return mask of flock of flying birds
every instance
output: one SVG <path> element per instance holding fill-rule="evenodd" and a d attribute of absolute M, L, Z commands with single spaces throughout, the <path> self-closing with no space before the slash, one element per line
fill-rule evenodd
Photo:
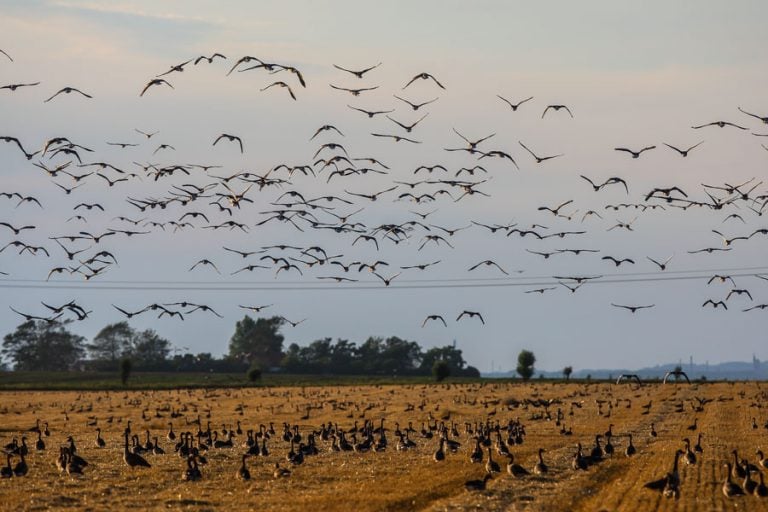
<path fill-rule="evenodd" d="M 158 163 L 159 158 L 175 159 L 175 148 L 157 132 L 136 129 L 127 141 L 75 141 L 63 135 L 43 141 L 22 140 L 10 134 L 0 134 L 0 150 L 7 160 L 15 150 L 21 153 L 34 171 L 48 177 L 65 196 L 72 196 L 71 232 L 41 234 L 41 227 L 24 222 L 24 210 L 45 207 L 39 199 L 23 190 L 0 190 L 0 252 L 15 251 L 15 257 L 47 257 L 54 261 L 45 280 L 70 275 L 96 281 L 118 263 L 117 242 L 161 232 L 200 230 L 242 233 L 242 247 L 221 247 L 222 252 L 237 256 L 245 265 L 228 272 L 232 277 L 252 272 L 271 272 L 276 279 L 288 275 L 304 276 L 314 269 L 323 269 L 313 278 L 342 285 L 358 282 L 364 270 L 386 288 L 405 275 L 416 275 L 442 263 L 442 259 L 398 264 L 373 257 L 367 261 L 345 261 L 339 247 L 322 247 L 313 240 L 305 246 L 281 243 L 250 248 L 249 233 L 269 223 L 282 223 L 291 237 L 333 233 L 338 246 L 364 246 L 375 255 L 383 246 L 415 245 L 417 256 L 428 246 L 449 253 L 458 243 L 457 233 L 471 228 L 492 235 L 543 241 L 581 240 L 589 235 L 585 226 L 609 212 L 632 211 L 639 213 L 630 220 L 618 220 L 605 231 L 633 231 L 640 214 L 648 210 L 665 210 L 667 214 L 700 208 L 723 213 L 722 227 L 710 231 L 720 243 L 687 251 L 692 254 L 732 251 L 768 235 L 768 228 L 742 229 L 762 216 L 768 204 L 768 192 L 757 177 L 740 183 L 704 184 L 697 190 L 665 185 L 643 191 L 635 202 L 600 205 L 600 195 L 610 187 L 631 196 L 629 178 L 579 175 L 579 180 L 597 194 L 593 209 L 574 209 L 575 200 L 539 206 L 537 211 L 578 227 L 557 232 L 546 225 L 472 220 L 457 228 L 438 225 L 429 218 L 441 207 L 449 208 L 465 199 L 489 197 L 492 172 L 518 172 L 520 156 L 494 144 L 496 133 L 470 137 L 453 127 L 450 144 L 437 153 L 473 162 L 463 166 L 430 162 L 407 169 L 393 169 L 377 157 L 356 155 L 341 128 L 329 122 L 306 136 L 316 149 L 311 160 L 299 165 L 280 163 L 262 171 L 241 171 L 230 175 L 215 164 Z M 434 75 L 423 72 L 402 80 L 402 88 L 392 95 L 414 119 L 394 115 L 397 109 L 378 109 L 359 103 L 346 106 L 370 119 L 387 119 L 389 129 L 370 131 L 370 137 L 420 145 L 419 134 L 432 106 L 448 88 Z M 299 101 L 297 92 L 308 86 L 303 74 L 295 67 L 244 55 L 224 70 L 227 77 L 235 73 L 262 73 L 269 77 L 261 92 L 283 89 L 292 100 Z M 562 255 L 597 255 L 608 270 L 646 263 L 664 273 L 674 258 L 612 255 L 596 248 L 543 248 L 530 246 L 524 250 L 545 260 Z M 707 282 L 732 286 L 719 296 L 702 298 L 702 307 L 727 309 L 735 299 L 743 311 L 766 310 L 768 303 L 756 303 L 750 290 L 737 285 L 732 275 L 713 275 Z M 128 319 L 149 312 L 178 319 L 197 312 L 223 316 L 208 305 L 185 301 L 134 306 L 113 304 L 114 309 Z M 136 92 L 142 97 L 158 94 L 161 88 L 174 89 L 174 78 L 197 67 L 230 60 L 219 52 L 183 61 L 150 79 Z M 333 64 L 339 78 L 328 87 L 361 103 L 368 92 L 380 88 L 365 82 L 383 63 L 358 70 Z M 737 130 L 750 137 L 768 137 L 741 124 L 768 125 L 768 117 L 737 107 L 738 122 L 717 121 L 691 126 L 690 130 Z M 62 305 L 43 304 L 42 313 L 12 310 L 27 320 L 85 319 L 92 311 L 72 301 Z M 357 217 L 369 205 L 386 201 L 408 205 L 406 219 L 370 226 Z M 684 158 L 707 149 L 703 139 L 690 144 L 668 143 L 639 147 L 614 148 L 637 160 L 652 151 L 668 150 L 671 158 Z M 575 274 L 552 276 L 554 285 L 524 291 L 529 294 L 542 294 L 559 289 L 573 292 L 603 276 Z M 46 94 L 43 102 L 90 101 L 95 95 L 69 85 Z M 502 260 L 483 259 L 465 270 L 501 278 L 511 274 Z M 313 196 L 295 185 L 300 180 L 318 180 L 341 187 L 337 194 Z M 238 134 L 222 133 L 210 140 L 211 146 L 227 145 L 238 154 L 247 153 L 248 141 Z M 567 122 L 575 116 L 569 105 L 551 103 L 541 106 L 541 118 L 558 118 L 549 122 Z M 532 108 L 533 95 L 514 101 L 498 94 L 499 108 L 513 112 Z M 99 143 L 127 152 L 132 163 L 105 161 L 99 157 Z M 189 273 L 223 273 L 212 257 L 187 263 Z M 539 166 L 565 154 L 541 155 L 520 140 L 515 147 Z M 90 199 L 86 189 L 99 187 L 98 199 L 108 188 L 124 191 L 118 203 Z M 358 178 L 368 175 L 388 175 L 394 179 L 385 188 L 372 190 Z M 480 311 L 457 307 L 455 321 L 487 322 Z M 0 85 L 0 93 L 17 94 L 23 89 L 42 87 L 41 81 Z M 130 192 L 136 180 L 154 185 L 159 192 L 151 198 Z M 440 323 L 447 327 L 446 313 L 428 312 L 421 325 Z M 656 305 L 612 303 L 613 307 L 636 313 Z M 424 100 L 411 97 L 415 84 L 432 94 Z M 7 59 L 3 75 L 13 75 L 11 55 L 0 50 Z M 146 150 L 154 161 L 136 162 L 140 150 Z M 256 313 L 273 305 L 240 305 Z M 128 207 L 135 215 L 111 215 Z M 87 227 L 109 219 L 105 229 Z M 169 220 L 159 216 L 174 211 L 179 214 Z M 416 211 L 424 205 L 439 206 L 428 211 Z M 292 326 L 303 323 L 282 317 Z"/>

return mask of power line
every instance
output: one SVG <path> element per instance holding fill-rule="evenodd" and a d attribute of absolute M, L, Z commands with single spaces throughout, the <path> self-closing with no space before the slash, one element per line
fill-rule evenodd
<path fill-rule="evenodd" d="M 276 281 L 239 281 L 235 282 L 221 281 L 199 281 L 125 280 L 105 280 L 93 281 L 88 284 L 80 280 L 65 279 L 53 281 L 34 279 L 19 279 L 8 278 L 0 280 L 0 287 L 5 283 L 26 283 L 48 285 L 55 287 L 62 287 L 66 285 L 98 286 L 103 285 L 134 285 L 205 286 L 211 285 L 215 287 L 224 285 L 232 287 L 243 286 L 259 286 L 264 285 L 274 287 Z M 649 276 L 675 276 L 679 274 L 726 274 L 734 272 L 746 272 L 750 271 L 749 275 L 768 273 L 768 266 L 718 268 L 673 270 L 646 272 L 601 273 L 600 278 L 619 278 Z M 552 275 L 545 275 L 525 276 L 519 275 L 515 276 L 482 278 L 482 277 L 419 279 L 398 279 L 396 283 L 444 283 L 489 282 L 506 283 L 520 281 L 543 280 L 552 279 Z M 285 280 L 278 283 L 282 285 L 298 285 L 310 287 L 322 287 L 326 283 L 320 282 L 310 282 L 303 280 Z M 371 283 L 379 281 L 372 280 Z"/>
<path fill-rule="evenodd" d="M 56 284 L 50 283 L 43 285 L 28 283 L 14 284 L 0 281 L 0 288 L 19 289 L 75 290 L 148 291 L 300 291 L 304 292 L 313 291 L 389 290 L 437 289 L 456 288 L 492 288 L 556 286 L 562 282 L 573 283 L 573 279 L 554 280 L 550 277 L 544 280 L 522 282 L 518 281 L 508 282 L 440 282 L 436 279 L 434 284 L 393 284 L 388 286 L 368 284 L 346 284 L 309 286 L 305 283 L 301 285 L 245 285 L 233 286 L 227 285 L 205 286 L 148 286 L 78 284 Z M 604 277 L 585 280 L 584 284 L 597 285 L 696 280 L 705 279 L 708 275 L 661 275 L 657 272 L 654 277 L 628 278 Z M 731 273 L 729 277 L 755 277 L 755 272 L 747 273 Z M 363 283 L 374 283 L 374 281 L 367 281 Z"/>

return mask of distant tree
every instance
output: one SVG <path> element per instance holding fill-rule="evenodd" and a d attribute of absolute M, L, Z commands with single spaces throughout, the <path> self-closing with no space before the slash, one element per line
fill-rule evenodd
<path fill-rule="evenodd" d="M 434 362 L 432 369 L 432 374 L 435 378 L 437 382 L 441 382 L 451 374 L 451 369 L 450 364 L 446 361 L 441 360 Z"/>
<path fill-rule="evenodd" d="M 673 375 L 676 382 L 677 381 L 680 379 L 680 375 L 683 370 L 682 366 L 678 364 L 679 365 L 676 365 L 673 371 Z"/>
<path fill-rule="evenodd" d="M 30 320 L 18 326 L 14 332 L 5 336 L 0 354 L 12 361 L 16 370 L 47 371 L 62 371 L 71 369 L 85 354 L 85 338 L 74 334 L 67 330 L 67 326 L 71 321 L 58 322 L 36 321 Z"/>
<path fill-rule="evenodd" d="M 93 359 L 114 362 L 130 353 L 136 332 L 127 322 L 124 321 L 108 325 L 102 329 L 94 338 L 91 344 L 87 346 L 91 356 Z"/>
<path fill-rule="evenodd" d="M 573 370 L 572 366 L 565 366 L 563 370 L 563 374 L 567 382 L 569 380 Z"/>
<path fill-rule="evenodd" d="M 382 373 L 381 364 L 381 357 L 383 350 L 383 339 L 379 337 L 370 337 L 358 347 L 357 354 L 360 362 L 359 371 L 364 374 L 377 373 Z"/>
<path fill-rule="evenodd" d="M 324 373 L 332 371 L 331 367 L 332 353 L 332 338 L 324 338 L 313 342 L 304 350 L 304 358 L 309 367 L 309 371 L 316 373 Z"/>
<path fill-rule="evenodd" d="M 130 353 L 131 358 L 138 366 L 149 367 L 155 367 L 160 366 L 168 359 L 171 349 L 171 344 L 169 340 L 161 337 L 152 329 L 148 329 L 138 333 L 134 336 Z"/>
<path fill-rule="evenodd" d="M 526 350 L 522 350 L 518 356 L 518 364 L 516 370 L 523 380 L 527 381 L 531 378 L 534 373 L 534 366 L 536 359 L 534 354 L 530 351 Z"/>
<path fill-rule="evenodd" d="M 466 364 L 463 358 L 461 350 L 450 345 L 442 347 L 434 347 L 424 352 L 421 362 L 421 368 L 425 370 L 432 369 L 437 361 L 445 361 L 456 374 L 465 367 Z"/>
<path fill-rule="evenodd" d="M 235 331 L 230 340 L 229 347 L 229 356 L 234 359 L 247 361 L 251 363 L 256 362 L 263 368 L 277 366 L 283 358 L 282 350 L 284 338 L 279 331 L 284 322 L 281 317 L 261 318 L 255 321 L 247 315 L 236 323 Z"/>
<path fill-rule="evenodd" d="M 476 367 L 468 365 L 463 370 L 463 376 L 468 377 L 474 378 L 478 378 L 481 376 L 480 372 Z"/>
<path fill-rule="evenodd" d="M 357 372 L 358 363 L 357 354 L 357 348 L 355 343 L 351 343 L 347 340 L 338 339 L 335 344 L 331 347 L 331 367 L 330 372 L 335 373 L 353 374 Z"/>
<path fill-rule="evenodd" d="M 290 372 L 299 372 L 303 370 L 303 362 L 301 358 L 301 348 L 297 343 L 292 343 L 288 348 L 281 362 L 281 367 Z"/>
<path fill-rule="evenodd" d="M 130 359 L 126 357 L 121 360 L 120 365 L 120 371 L 121 381 L 124 387 L 126 386 L 132 369 L 132 363 Z"/>
<path fill-rule="evenodd" d="M 379 361 L 381 369 L 386 373 L 401 372 L 409 373 L 419 367 L 422 357 L 421 347 L 415 342 L 410 342 L 394 336 L 388 338 L 384 341 L 383 348 Z"/>

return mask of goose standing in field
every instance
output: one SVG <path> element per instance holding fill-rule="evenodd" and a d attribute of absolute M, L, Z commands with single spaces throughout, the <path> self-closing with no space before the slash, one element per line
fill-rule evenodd
<path fill-rule="evenodd" d="M 197 456 L 191 455 L 186 459 L 187 466 L 182 474 L 182 480 L 187 481 L 196 481 L 202 479 L 202 474 L 198 466 Z"/>
<path fill-rule="evenodd" d="M 437 449 L 433 455 L 433 460 L 436 462 L 444 461 L 445 459 L 445 452 L 444 450 L 445 438 L 441 437 L 440 440 L 439 444 L 439 448 Z"/>
<path fill-rule="evenodd" d="M 250 480 L 250 473 L 246 465 L 246 460 L 249 454 L 243 454 L 242 457 L 242 463 L 240 467 L 237 472 L 237 477 L 241 480 Z"/>
<path fill-rule="evenodd" d="M 701 443 L 702 433 L 699 433 L 697 438 L 697 442 L 695 446 L 694 447 L 694 452 L 699 453 L 703 453 L 703 447 L 702 449 Z"/>
<path fill-rule="evenodd" d="M 757 497 L 768 497 L 768 489 L 764 482 L 764 478 L 762 472 L 758 472 L 759 482 L 755 488 L 753 494 Z"/>
<path fill-rule="evenodd" d="M 636 453 L 636 449 L 633 444 L 632 441 L 632 434 L 628 434 L 629 440 L 628 444 L 625 450 L 625 456 L 630 457 Z"/>
<path fill-rule="evenodd" d="M 288 469 L 279 467 L 281 466 L 276 461 L 275 465 L 275 469 L 273 472 L 273 476 L 275 479 L 282 478 L 286 478 L 290 476 L 292 472 Z"/>
<path fill-rule="evenodd" d="M 168 441 L 172 441 L 171 442 L 175 441 L 176 437 L 176 435 L 173 430 L 173 425 L 169 421 L 168 426 L 169 424 L 169 430 L 166 437 L 167 437 Z"/>
<path fill-rule="evenodd" d="M 747 467 L 746 475 L 742 484 L 742 488 L 746 494 L 753 494 L 757 486 L 757 482 L 751 479 L 751 470 Z"/>
<path fill-rule="evenodd" d="M 70 476 L 77 474 L 78 475 L 83 475 L 83 469 L 85 466 L 78 463 L 78 460 L 83 460 L 65 449 L 65 459 L 64 464 L 66 473 Z"/>
<path fill-rule="evenodd" d="M 688 438 L 684 438 L 683 440 L 685 444 L 684 459 L 687 465 L 695 465 L 697 460 L 695 453 L 691 450 L 690 441 Z"/>
<path fill-rule="evenodd" d="M 97 436 L 95 442 L 96 442 L 96 446 L 100 448 L 105 448 L 106 444 L 103 438 L 101 438 L 101 430 L 100 428 L 96 428 Z"/>
<path fill-rule="evenodd" d="M 530 472 L 522 466 L 518 464 L 514 463 L 514 455 L 510 453 L 508 456 L 507 471 L 510 475 L 516 478 L 521 478 L 530 475 Z"/>
<path fill-rule="evenodd" d="M 548 471 L 548 466 L 544 463 L 542 454 L 546 451 L 542 448 L 539 448 L 538 453 L 539 460 L 533 469 L 533 472 L 538 475 L 545 475 Z"/>
<path fill-rule="evenodd" d="M 676 450 L 672 470 L 660 479 L 644 484 L 644 488 L 646 488 L 661 492 L 666 497 L 673 497 L 677 499 L 679 496 L 679 488 L 680 480 L 678 468 L 679 462 L 679 457 L 684 453 L 680 450 Z"/>
<path fill-rule="evenodd" d="M 129 450 L 129 429 L 126 429 L 124 433 L 124 448 L 123 459 L 126 464 L 132 468 L 137 466 L 150 468 L 151 466 L 143 457 Z"/>
<path fill-rule="evenodd" d="M 571 466 L 575 470 L 586 470 L 588 466 L 587 459 L 583 456 L 581 443 L 577 443 L 577 450 L 573 457 Z"/>
<path fill-rule="evenodd" d="M 0 477 L 3 478 L 11 478 L 13 475 L 13 469 L 11 465 L 11 456 L 10 454 L 6 454 L 7 460 L 7 465 L 1 468 L 0 469 Z"/>
<path fill-rule="evenodd" d="M 470 462 L 475 463 L 481 463 L 483 458 L 483 453 L 480 447 L 480 441 L 479 437 L 475 439 L 475 447 L 470 455 Z"/>
<path fill-rule="evenodd" d="M 762 450 L 758 450 L 756 451 L 757 459 L 758 463 L 756 464 L 760 467 L 764 469 L 768 469 L 768 459 L 765 458 Z"/>
<path fill-rule="evenodd" d="M 611 431 L 609 430 L 608 434 L 606 437 L 606 443 L 603 449 L 606 454 L 612 457 L 612 456 L 614 452 L 614 447 L 611 441 L 612 435 Z"/>
<path fill-rule="evenodd" d="M 464 485 L 467 491 L 480 491 L 485 490 L 487 482 L 492 478 L 491 474 L 487 474 L 481 479 L 475 479 L 466 481 Z"/>
<path fill-rule="evenodd" d="M 488 451 L 488 460 L 485 466 L 486 472 L 489 474 L 496 473 L 500 473 L 501 471 L 500 467 L 498 463 L 492 459 L 492 451 L 489 445 L 487 449 Z"/>
<path fill-rule="evenodd" d="M 590 462 L 593 464 L 597 463 L 601 461 L 604 453 L 604 451 L 600 444 L 600 440 L 601 436 L 596 434 L 595 439 L 595 445 L 592 449 L 590 453 Z"/>
<path fill-rule="evenodd" d="M 746 470 L 741 464 L 738 458 L 737 450 L 735 448 L 732 452 L 734 462 L 732 467 L 729 463 L 729 468 L 732 475 L 734 479 L 743 479 L 746 475 Z"/>
<path fill-rule="evenodd" d="M 725 479 L 722 485 L 722 493 L 727 497 L 732 497 L 737 496 L 744 495 L 744 490 L 736 484 L 731 480 L 732 468 L 730 463 L 726 463 L 725 465 L 727 468 L 725 475 Z"/>
<path fill-rule="evenodd" d="M 28 472 L 29 469 L 25 459 L 25 454 L 20 452 L 20 460 L 13 468 L 13 472 L 14 476 L 19 477 L 25 476 Z"/>

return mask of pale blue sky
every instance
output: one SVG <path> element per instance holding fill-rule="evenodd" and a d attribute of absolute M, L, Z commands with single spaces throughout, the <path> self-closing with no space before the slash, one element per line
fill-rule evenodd
<path fill-rule="evenodd" d="M 711 228 L 736 236 L 767 225 L 749 210 L 605 212 L 605 204 L 639 201 L 653 187 L 679 185 L 698 201 L 705 198 L 701 185 L 764 179 L 768 154 L 750 132 L 714 128 L 691 130 L 692 125 L 724 119 L 767 134 L 768 127 L 738 112 L 737 106 L 768 116 L 765 18 L 768 8 L 764 2 L 473 2 L 104 2 L 59 0 L 1 3 L 0 45 L 16 62 L 0 59 L 0 84 L 41 80 L 40 87 L 0 92 L 0 135 L 18 136 L 28 149 L 60 134 L 97 151 L 98 158 L 126 168 L 133 162 L 223 164 L 213 175 L 266 171 L 279 163 L 307 164 L 321 142 L 307 140 L 325 122 L 338 126 L 347 136 L 317 138 L 342 143 L 354 156 L 374 156 L 391 166 L 390 176 L 368 175 L 325 184 L 325 178 L 294 178 L 292 188 L 308 195 L 383 190 L 394 180 L 411 180 L 416 165 L 441 163 L 453 171 L 477 163 L 472 157 L 442 151 L 463 144 L 450 128 L 474 137 L 498 133 L 482 147 L 511 152 L 522 171 L 498 161 L 488 163 L 490 182 L 479 188 L 492 195 L 420 206 L 383 199 L 352 218 L 370 226 L 413 219 L 408 210 L 440 210 L 430 218 L 436 224 L 458 228 L 472 220 L 489 223 L 545 223 L 551 231 L 588 229 L 587 236 L 538 242 L 471 229 L 454 235 L 455 249 L 418 248 L 422 234 L 399 246 L 383 243 L 379 252 L 347 235 L 297 231 L 272 223 L 244 234 L 196 229 L 174 235 L 157 232 L 142 238 L 106 238 L 100 246 L 116 253 L 119 261 L 100 281 L 238 282 L 228 274 L 247 263 L 222 251 L 221 246 L 253 249 L 274 243 L 323 246 L 331 254 L 344 253 L 343 261 L 384 259 L 393 266 L 443 260 L 427 273 L 404 273 L 395 283 L 419 279 L 504 278 L 490 269 L 465 270 L 488 257 L 527 276 L 645 273 L 657 271 L 645 256 L 661 259 L 675 253 L 669 271 L 748 268 L 767 265 L 764 236 L 736 244 L 730 253 L 690 256 L 686 251 L 721 244 Z M 715 361 L 764 357 L 766 312 L 741 313 L 748 305 L 768 302 L 768 282 L 745 276 L 736 281 L 756 299 L 731 298 L 728 312 L 700 308 L 706 298 L 723 299 L 731 287 L 706 284 L 706 279 L 587 285 L 573 295 L 563 288 L 542 296 L 522 293 L 529 287 L 286 291 L 288 280 L 315 286 L 317 275 L 342 275 L 323 268 L 275 280 L 273 271 L 238 275 L 282 289 L 250 292 L 4 288 L 0 300 L 0 332 L 10 332 L 20 319 L 7 308 L 42 314 L 39 301 L 62 302 L 74 298 L 95 313 L 75 329 L 89 338 L 106 323 L 121 320 L 109 303 L 136 309 L 152 302 L 192 301 L 208 304 L 226 317 L 191 315 L 183 322 L 143 315 L 132 322 L 138 328 L 150 327 L 192 351 L 224 352 L 241 304 L 276 303 L 268 312 L 307 322 L 285 330 L 286 341 L 304 344 L 324 335 L 360 342 L 368 335 L 399 335 L 428 347 L 457 341 L 469 362 L 483 370 L 512 367 L 520 348 L 533 349 L 542 368 L 636 367 L 687 358 Z M 154 183 L 150 178 L 110 188 L 92 180 L 68 197 L 9 145 L 2 144 L 2 189 L 38 196 L 45 210 L 0 199 L 0 222 L 37 224 L 38 229 L 16 237 L 49 248 L 52 258 L 21 256 L 8 249 L 0 255 L 0 269 L 12 279 L 40 280 L 66 260 L 47 236 L 119 226 L 112 217 L 140 215 L 124 202 L 125 195 L 162 197 L 173 183 L 211 183 L 203 174 Z M 394 118 L 410 123 L 419 117 L 391 96 L 394 92 L 415 100 L 441 99 L 423 110 L 430 115 L 410 134 L 424 144 L 410 147 L 370 137 L 370 132 L 399 133 L 397 125 L 379 117 L 370 120 L 345 105 L 395 110 Z M 274 79 L 296 82 L 291 76 L 225 72 L 244 54 L 299 67 L 309 83 L 294 103 L 283 90 L 258 91 Z M 176 89 L 156 88 L 140 99 L 137 94 L 150 78 L 187 59 L 219 51 L 230 59 L 167 76 Z M 87 229 L 64 222 L 76 203 L 97 200 L 109 207 L 105 215 L 90 214 Z M 622 176 L 630 185 L 629 199 L 619 187 L 593 193 L 578 174 L 599 178 Z M 238 218 L 252 226 L 280 192 L 264 191 Z M 600 255 L 557 255 L 545 261 L 524 249 L 600 248 Z M 571 222 L 535 209 L 569 199 L 580 212 Z M 229 145 L 209 146 L 221 132 L 240 134 L 246 149 L 242 156 Z M 65 96 L 46 104 L 41 101 L 68 84 L 90 93 L 94 100 Z M 357 98 L 332 90 L 327 84 L 381 86 Z M 422 70 L 434 74 L 448 90 L 417 81 L 405 93 L 399 89 Z M 566 156 L 537 166 L 517 143 L 519 139 L 539 153 Z M 617 146 L 640 147 L 653 144 L 660 146 L 636 160 L 612 150 Z M 452 321 L 462 309 L 482 311 L 488 325 Z M 615 269 L 598 258 L 604 254 L 635 258 L 637 265 Z M 176 206 L 144 216 L 157 221 L 177 220 L 185 210 Z M 542 121 L 540 112 L 550 103 L 567 103 L 576 117 L 550 113 Z M 656 307 L 633 315 L 610 306 L 611 302 L 630 304 L 656 303 Z M 214 261 L 224 273 L 185 270 L 203 256 Z M 495 97 L 536 98 L 514 114 Z M 382 62 L 361 81 L 332 67 L 364 68 Z M 660 144 L 687 146 L 705 140 L 686 160 Z M 628 221 L 638 215 L 634 232 L 606 231 L 618 219 Z M 449 326 L 419 327 L 427 314 L 444 314 Z M 140 142 L 141 147 L 119 151 L 105 142 Z M 722 222 L 727 213 L 742 213 L 747 224 Z M 159 143 L 173 144 L 177 152 L 151 155 Z M 605 219 L 579 220 L 587 209 L 599 210 Z M 161 132 L 147 143 L 134 128 Z M 15 238 L 9 230 L 0 230 L 2 246 Z M 200 202 L 191 208 L 212 213 L 214 209 Z"/>

